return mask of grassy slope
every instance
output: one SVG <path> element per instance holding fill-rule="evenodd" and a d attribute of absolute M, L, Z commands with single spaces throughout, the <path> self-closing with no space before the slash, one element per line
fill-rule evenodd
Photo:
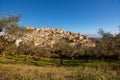
<path fill-rule="evenodd" d="M 59 66 L 59 61 L 58 59 L 55 61 L 51 59 L 44 58 L 38 59 L 40 58 L 34 58 L 30 57 L 27 62 L 24 62 L 23 57 L 23 56 L 8 56 L 5 58 L 0 57 L 0 80 L 120 80 L 119 71 L 119 69 L 114 69 L 114 70 L 112 69 L 120 66 L 120 65 L 119 61 L 107 62 L 109 61 L 100 61 L 96 63 L 96 61 L 90 60 L 86 62 L 83 60 L 76 61 L 76 60 L 73 62 L 69 60 L 64 60 L 64 66 Z"/>

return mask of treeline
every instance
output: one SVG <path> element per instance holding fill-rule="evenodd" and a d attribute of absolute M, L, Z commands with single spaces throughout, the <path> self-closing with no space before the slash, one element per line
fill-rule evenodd
<path fill-rule="evenodd" d="M 5 35 L 2 34 L 11 35 L 12 35 L 18 38 L 23 35 L 25 34 L 23 33 L 28 33 L 32 32 L 31 30 L 27 30 L 23 27 L 22 27 L 17 23 L 20 19 L 20 18 L 19 14 L 18 16 L 9 15 L 6 17 L 1 17 L 0 20 L 0 52 L 3 57 L 5 57 L 5 55 L 11 55 L 9 54 L 16 55 L 25 55 L 24 60 L 26 61 L 28 57 L 28 56 L 39 57 L 39 58 L 41 57 L 56 58 L 60 58 L 60 64 L 63 64 L 63 59 L 67 58 L 72 59 L 82 59 L 80 58 L 89 59 L 119 59 L 120 57 L 120 33 L 114 35 L 101 29 L 99 29 L 98 33 L 103 36 L 99 39 L 94 39 L 92 40 L 96 43 L 96 47 L 83 47 L 81 43 L 78 44 L 73 46 L 70 45 L 70 42 L 69 42 L 65 40 L 61 40 L 57 42 L 57 43 L 52 46 L 54 47 L 44 46 L 35 46 L 33 42 L 22 43 L 18 46 L 15 45 L 15 41 L 13 40 L 5 40 Z"/>

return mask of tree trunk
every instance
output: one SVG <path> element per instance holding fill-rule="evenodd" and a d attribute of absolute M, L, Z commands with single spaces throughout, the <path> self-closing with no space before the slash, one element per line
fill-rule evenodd
<path fill-rule="evenodd" d="M 95 63 L 96 61 L 95 65 L 96 63 L 95 69 L 98 70 L 99 69 L 98 60 L 98 56 L 96 54 L 96 59 Z"/>
<path fill-rule="evenodd" d="M 60 64 L 63 65 L 63 56 L 60 52 Z"/>
<path fill-rule="evenodd" d="M 60 64 L 63 65 L 63 58 L 60 59 Z"/>
<path fill-rule="evenodd" d="M 27 53 L 24 58 L 24 61 L 27 61 L 28 57 Z"/>
<path fill-rule="evenodd" d="M 72 57 L 72 66 L 74 63 L 74 57 Z"/>
<path fill-rule="evenodd" d="M 102 55 L 102 62 L 104 62 L 104 57 Z"/>
<path fill-rule="evenodd" d="M 74 61 L 74 57 L 72 57 L 73 62 Z"/>
<path fill-rule="evenodd" d="M 53 57 L 53 62 L 56 63 L 55 57 L 54 59 Z"/>

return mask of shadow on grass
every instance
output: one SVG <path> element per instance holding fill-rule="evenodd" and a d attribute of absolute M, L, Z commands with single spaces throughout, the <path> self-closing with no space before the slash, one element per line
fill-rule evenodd
<path fill-rule="evenodd" d="M 24 56 L 21 55 L 17 56 L 8 56 L 5 58 L 0 57 L 0 64 L 24 64 L 38 66 L 59 66 L 74 67 L 91 67 L 95 68 L 97 66 L 104 67 L 108 66 L 106 67 L 110 67 L 114 69 L 114 71 L 117 67 L 117 71 L 119 67 L 120 69 L 120 61 L 113 60 L 109 61 L 110 60 L 106 61 L 108 60 L 103 61 L 99 60 L 100 61 L 89 59 L 90 60 L 82 59 L 76 60 L 64 59 L 63 61 L 63 65 L 60 65 L 60 59 L 48 58 L 43 58 L 29 57 L 27 61 L 24 61 Z"/>
<path fill-rule="evenodd" d="M 0 61 L 0 64 L 6 64 L 2 61 Z"/>

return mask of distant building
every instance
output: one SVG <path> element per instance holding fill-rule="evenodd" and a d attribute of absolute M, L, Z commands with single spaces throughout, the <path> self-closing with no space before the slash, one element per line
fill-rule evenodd
<path fill-rule="evenodd" d="M 26 29 L 36 30 L 35 29 L 34 27 L 26 27 Z"/>

